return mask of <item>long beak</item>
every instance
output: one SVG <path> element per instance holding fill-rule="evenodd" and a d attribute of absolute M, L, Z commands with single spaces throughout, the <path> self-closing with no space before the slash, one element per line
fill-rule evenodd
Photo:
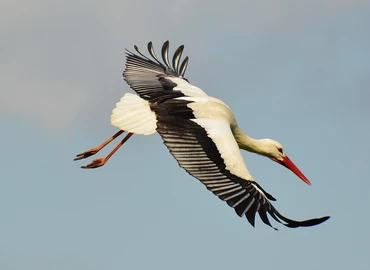
<path fill-rule="evenodd" d="M 284 166 L 289 169 L 294 173 L 302 180 L 306 183 L 306 184 L 311 185 L 311 183 L 307 178 L 296 166 L 287 156 L 285 156 L 282 161 L 278 160 L 274 158 L 271 160 L 273 160 Z"/>

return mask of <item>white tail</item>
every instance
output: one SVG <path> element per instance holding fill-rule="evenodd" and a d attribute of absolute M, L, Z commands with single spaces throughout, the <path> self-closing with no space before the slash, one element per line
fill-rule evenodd
<path fill-rule="evenodd" d="M 126 93 L 116 105 L 116 108 L 112 110 L 111 120 L 111 124 L 117 127 L 122 130 L 132 133 L 137 134 L 150 135 L 156 133 L 156 119 L 155 114 L 150 108 L 149 102 L 145 100 L 134 94 Z"/>

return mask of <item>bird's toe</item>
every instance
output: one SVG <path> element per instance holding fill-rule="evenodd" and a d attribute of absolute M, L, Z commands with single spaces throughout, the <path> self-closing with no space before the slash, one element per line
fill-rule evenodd
<path fill-rule="evenodd" d="M 103 166 L 106 162 L 107 161 L 103 158 L 99 158 L 95 159 L 90 163 L 88 165 L 82 166 L 80 167 L 86 169 L 90 169 L 97 168 Z"/>

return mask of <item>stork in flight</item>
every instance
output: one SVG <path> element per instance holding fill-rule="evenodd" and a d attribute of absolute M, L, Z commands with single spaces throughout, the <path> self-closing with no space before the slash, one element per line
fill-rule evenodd
<path fill-rule="evenodd" d="M 96 168 L 104 165 L 113 154 L 134 134 L 150 135 L 158 132 L 169 150 L 182 168 L 199 180 L 212 192 L 234 209 L 239 216 L 246 216 L 251 225 L 255 225 L 255 216 L 257 212 L 264 223 L 272 227 L 268 218 L 267 213 L 278 222 L 288 227 L 305 227 L 317 225 L 327 220 L 329 216 L 301 221 L 297 221 L 289 219 L 280 214 L 273 206 L 270 201 L 275 201 L 274 197 L 268 193 L 259 185 L 248 171 L 239 148 L 265 156 L 289 169 L 307 184 L 312 185 L 309 181 L 287 156 L 281 144 L 271 139 L 254 139 L 248 136 L 240 129 L 230 108 L 220 100 L 209 96 L 199 88 L 190 84 L 184 76 L 188 63 L 188 56 L 179 64 L 184 46 L 180 46 L 175 52 L 172 59 L 172 67 L 169 61 L 169 41 L 163 44 L 161 53 L 164 64 L 157 58 L 151 42 L 147 45 L 151 59 L 146 56 L 134 45 L 137 54 L 127 51 L 126 69 L 123 74 L 124 78 L 137 95 L 126 93 L 117 104 L 111 115 L 111 124 L 121 130 L 99 146 L 77 155 L 75 161 L 94 155 L 109 143 L 126 131 L 128 133 L 120 143 L 104 158 L 98 158 L 82 168 Z"/>

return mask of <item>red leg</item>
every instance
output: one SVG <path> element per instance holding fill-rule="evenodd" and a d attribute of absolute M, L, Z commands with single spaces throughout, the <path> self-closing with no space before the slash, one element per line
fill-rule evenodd
<path fill-rule="evenodd" d="M 121 130 L 119 131 L 107 140 L 100 145 L 96 147 L 86 151 L 75 156 L 77 157 L 73 159 L 76 160 L 74 161 L 84 159 L 93 155 L 94 155 L 107 145 L 116 138 L 122 134 L 125 131 Z"/>
<path fill-rule="evenodd" d="M 116 151 L 134 134 L 132 133 L 128 133 L 124 139 L 105 157 L 103 158 L 99 158 L 95 159 L 89 164 L 85 166 L 80 167 L 82 168 L 90 168 L 88 169 L 97 168 L 103 166 Z"/>

